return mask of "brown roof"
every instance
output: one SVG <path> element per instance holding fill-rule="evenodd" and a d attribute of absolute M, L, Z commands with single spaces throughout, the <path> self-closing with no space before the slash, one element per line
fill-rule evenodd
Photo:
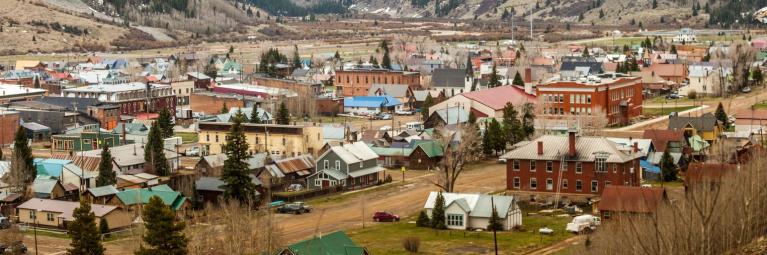
<path fill-rule="evenodd" d="M 735 113 L 736 121 L 741 120 L 767 120 L 767 109 L 743 109 Z"/>
<path fill-rule="evenodd" d="M 98 171 L 98 167 L 100 163 L 101 159 L 98 157 L 90 157 L 72 156 L 65 154 L 57 154 L 55 153 L 50 157 L 54 159 L 70 160 L 74 164 L 78 166 L 82 169 L 86 171 Z"/>
<path fill-rule="evenodd" d="M 681 64 L 654 64 L 647 68 L 643 68 L 642 70 L 649 70 L 658 76 L 671 77 L 686 77 L 687 75 L 688 69 L 685 65 Z"/>
<path fill-rule="evenodd" d="M 25 209 L 48 212 L 55 212 L 62 213 L 58 217 L 68 221 L 74 220 L 72 214 L 74 209 L 79 207 L 80 203 L 78 202 L 73 202 L 56 200 L 33 198 L 18 206 L 18 208 Z M 119 208 L 115 206 L 98 204 L 91 204 L 91 210 L 95 215 L 97 217 L 101 217 Z"/>
<path fill-rule="evenodd" d="M 666 130 L 654 129 L 644 130 L 643 139 L 651 139 L 656 152 L 665 152 L 667 145 L 669 141 L 684 141 L 684 130 Z"/>
<path fill-rule="evenodd" d="M 666 197 L 665 189 L 659 188 L 646 188 L 630 186 L 622 186 L 608 185 L 603 192 L 601 199 L 598 204 L 598 209 L 601 211 L 624 212 L 641 213 L 650 213 L 655 212 L 658 206 Z"/>
<path fill-rule="evenodd" d="M 720 163 L 691 163 L 688 167 L 685 176 L 684 180 L 686 185 L 693 183 L 702 182 L 719 182 L 723 176 L 727 173 L 733 171 L 737 169 L 737 165 L 732 164 Z"/>
<path fill-rule="evenodd" d="M 275 163 L 284 174 L 287 174 L 297 172 L 301 176 L 311 174 L 311 169 L 315 167 L 315 163 L 314 158 L 309 154 L 299 156 L 280 160 L 276 161 Z"/>
<path fill-rule="evenodd" d="M 80 190 L 78 186 L 71 183 L 66 183 L 68 184 L 64 184 L 63 187 L 67 192 L 72 191 Z"/>

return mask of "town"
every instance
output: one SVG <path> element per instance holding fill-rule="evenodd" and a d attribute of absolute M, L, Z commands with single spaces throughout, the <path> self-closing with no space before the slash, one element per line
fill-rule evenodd
<path fill-rule="evenodd" d="M 254 1 L 228 3 L 222 20 L 240 20 L 239 14 L 276 27 L 268 39 L 197 40 L 216 32 L 173 32 L 176 25 L 132 27 L 127 11 L 96 9 L 77 18 L 106 21 L 140 31 L 154 44 L 129 36 L 113 48 L 96 49 L 74 35 L 104 32 L 38 21 L 78 44 L 79 49 L 40 50 L 19 44 L 0 45 L 0 253 L 9 254 L 635 254 L 762 254 L 767 251 L 767 222 L 760 216 L 767 208 L 766 181 L 767 97 L 767 36 L 765 10 L 749 10 L 749 20 L 733 21 L 714 14 L 727 3 L 676 3 L 648 1 L 647 8 L 692 11 L 684 17 L 661 16 L 659 22 L 611 13 L 604 1 L 587 1 L 588 9 L 564 23 L 545 19 L 541 13 L 561 10 L 558 0 L 507 7 L 505 1 L 482 1 L 472 18 L 450 16 L 461 10 L 462 1 L 405 1 L 414 11 L 432 5 L 435 16 L 394 17 L 402 9 L 362 12 L 375 4 L 337 2 L 357 14 L 334 14 L 317 3 L 315 12 Z M 47 48 L 65 43 L 39 31 L 27 43 Z M 27 28 L 0 18 L 0 36 Z M 36 9 L 49 3 L 31 4 L 14 0 L 10 5 Z M 188 46 L 158 39 L 179 40 L 184 33 L 192 38 Z M 706 25 L 685 21 L 709 16 Z M 187 10 L 185 19 L 199 15 Z"/>

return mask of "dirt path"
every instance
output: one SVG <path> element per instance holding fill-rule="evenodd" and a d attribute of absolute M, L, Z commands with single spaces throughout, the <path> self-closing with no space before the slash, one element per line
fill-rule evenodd
<path fill-rule="evenodd" d="M 585 235 L 578 235 L 571 237 L 561 241 L 553 245 L 536 250 L 527 254 L 529 255 L 545 255 L 552 254 L 567 248 L 573 246 L 580 244 L 585 239 Z"/>

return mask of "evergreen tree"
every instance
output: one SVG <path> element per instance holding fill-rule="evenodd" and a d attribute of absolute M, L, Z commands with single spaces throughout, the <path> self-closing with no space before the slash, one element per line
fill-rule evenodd
<path fill-rule="evenodd" d="M 33 87 L 35 88 L 39 88 L 41 87 L 39 77 L 35 76 L 34 80 L 34 84 Z"/>
<path fill-rule="evenodd" d="M 440 190 L 437 195 L 433 210 L 432 209 L 431 222 L 431 227 L 437 229 L 446 229 L 445 202 L 444 196 Z"/>
<path fill-rule="evenodd" d="M 585 46 L 584 51 L 583 49 L 582 57 L 590 57 L 590 55 L 589 51 L 588 46 Z"/>
<path fill-rule="evenodd" d="M 673 54 L 677 54 L 677 50 L 675 46 L 675 45 L 672 44 L 670 49 L 670 53 Z"/>
<path fill-rule="evenodd" d="M 334 56 L 335 59 L 337 60 L 341 60 L 341 57 L 339 51 L 336 51 L 335 55 Z"/>
<path fill-rule="evenodd" d="M 505 144 L 513 145 L 522 140 L 524 135 L 523 136 L 522 130 L 521 123 L 518 118 L 518 112 L 510 102 L 505 105 L 503 109 L 503 131 L 505 138 Z"/>
<path fill-rule="evenodd" d="M 517 71 L 514 78 L 512 83 L 513 85 L 524 86 L 524 82 L 519 72 Z"/>
<path fill-rule="evenodd" d="M 599 11 L 599 17 L 600 19 L 604 18 L 605 15 L 603 10 L 601 8 Z"/>
<path fill-rule="evenodd" d="M 468 123 L 471 124 L 475 124 L 477 120 L 476 116 L 472 110 L 469 114 L 468 119 Z"/>
<path fill-rule="evenodd" d="M 277 114 L 275 119 L 277 124 L 285 125 L 289 125 L 290 123 L 290 114 L 284 102 L 284 101 L 280 103 L 280 106 Z"/>
<path fill-rule="evenodd" d="M 755 68 L 752 72 L 752 78 L 757 85 L 761 85 L 763 80 L 764 79 L 763 74 L 760 68 Z"/>
<path fill-rule="evenodd" d="M 224 102 L 220 111 L 221 114 L 224 114 L 229 112 L 229 108 L 226 102 Z"/>
<path fill-rule="evenodd" d="M 80 201 L 80 206 L 72 211 L 72 217 L 75 219 L 67 225 L 67 235 L 71 238 L 70 249 L 67 250 L 68 254 L 75 255 L 100 255 L 105 253 L 105 249 L 101 243 L 100 234 L 95 221 L 96 217 L 94 213 L 91 212 L 91 204 L 84 199 Z"/>
<path fill-rule="evenodd" d="M 722 123 L 726 129 L 729 128 L 729 119 L 727 114 L 725 111 L 721 102 L 720 101 L 716 109 L 715 114 L 716 119 Z"/>
<path fill-rule="evenodd" d="M 234 53 L 234 47 L 230 45 L 230 47 L 228 53 L 230 54 Z"/>
<path fill-rule="evenodd" d="M 656 9 L 658 7 L 658 3 L 657 0 L 653 0 L 652 3 L 652 9 Z"/>
<path fill-rule="evenodd" d="M 490 75 L 489 81 L 487 85 L 488 88 L 492 88 L 497 87 L 501 85 L 499 78 L 500 80 L 500 78 L 497 72 L 497 68 L 495 64 L 494 64 L 492 69 L 492 73 Z"/>
<path fill-rule="evenodd" d="M 13 157 L 16 159 L 11 162 L 12 166 L 11 171 L 19 171 L 19 173 L 14 173 L 13 176 L 19 176 L 21 183 L 22 187 L 25 187 L 32 183 L 36 177 L 37 173 L 36 168 L 33 163 L 32 153 L 28 141 L 26 131 L 23 126 L 19 125 L 14 138 Z"/>
<path fill-rule="evenodd" d="M 177 220 L 175 213 L 170 207 L 164 204 L 158 196 L 152 196 L 149 200 L 148 204 L 144 206 L 143 213 L 143 219 L 145 222 L 145 233 L 143 237 L 144 242 L 150 247 L 143 247 L 134 254 L 139 255 L 156 255 L 160 254 L 167 255 L 179 255 L 188 254 L 187 245 L 188 241 L 183 232 L 186 223 Z"/>
<path fill-rule="evenodd" d="M 427 215 L 424 209 L 419 214 L 419 215 L 416 222 L 416 226 L 419 227 L 429 227 L 431 223 L 430 224 L 430 220 Z"/>
<path fill-rule="evenodd" d="M 375 67 L 380 67 L 380 66 L 377 60 L 374 56 L 371 55 L 369 61 L 369 63 Z"/>
<path fill-rule="evenodd" d="M 428 119 L 429 115 L 429 109 L 434 103 L 430 93 L 427 93 L 427 97 L 425 98 L 424 102 L 421 107 L 422 121 L 426 121 Z"/>
<path fill-rule="evenodd" d="M 389 55 L 389 44 L 387 40 L 383 40 L 380 45 L 380 47 L 383 51 L 383 55 L 381 64 L 382 68 L 389 69 L 391 69 L 391 59 Z"/>
<path fill-rule="evenodd" d="M 224 197 L 228 199 L 234 199 L 244 204 L 254 202 L 256 190 L 255 184 L 253 184 L 251 179 L 247 160 L 249 157 L 248 151 L 249 145 L 244 134 L 242 127 L 242 118 L 245 115 L 238 111 L 236 114 L 242 116 L 234 118 L 235 120 L 226 138 L 226 143 L 223 149 L 227 157 L 224 163 L 221 179 L 226 183 L 223 187 L 224 191 Z"/>
<path fill-rule="evenodd" d="M 112 185 L 116 184 L 116 174 L 113 168 L 112 161 L 112 157 L 110 152 L 108 146 L 105 145 L 102 149 L 101 156 L 101 160 L 98 167 L 99 174 L 96 180 L 96 186 L 99 187 L 108 185 Z"/>
<path fill-rule="evenodd" d="M 147 139 L 147 143 L 144 147 L 145 169 L 148 172 L 161 176 L 166 176 L 170 174 L 169 166 L 164 151 L 164 141 L 162 137 L 158 122 L 156 120 L 150 129 Z"/>
<path fill-rule="evenodd" d="M 297 69 L 302 67 L 301 60 L 299 54 L 297 45 L 294 45 L 294 51 L 292 63 L 293 65 L 293 69 Z"/>
<path fill-rule="evenodd" d="M 488 225 L 486 230 L 489 231 L 502 231 L 503 229 L 503 224 L 501 219 L 498 214 L 497 210 L 494 204 L 492 206 L 492 211 L 491 216 L 489 220 Z"/>
<path fill-rule="evenodd" d="M 107 236 L 109 235 L 109 230 L 110 230 L 107 219 L 102 217 L 98 225 L 100 234 Z"/>
<path fill-rule="evenodd" d="M 263 121 L 259 117 L 257 105 L 254 104 L 252 108 L 252 111 L 249 120 L 250 123 L 259 124 Z"/>
<path fill-rule="evenodd" d="M 157 120 L 160 131 L 162 138 L 168 138 L 173 137 L 174 132 L 173 128 L 174 130 L 173 118 L 168 108 L 163 108 L 160 112 Z"/>
<path fill-rule="evenodd" d="M 474 74 L 473 64 L 470 57 L 467 57 L 466 66 L 466 75 L 473 78 Z"/>
<path fill-rule="evenodd" d="M 534 105 L 531 103 L 525 103 L 522 108 L 522 128 L 525 139 L 529 139 L 535 132 L 534 121 L 535 120 Z"/>
<path fill-rule="evenodd" d="M 664 181 L 673 181 L 677 180 L 677 170 L 676 166 L 673 161 L 673 157 L 670 154 L 668 150 L 666 150 L 663 154 L 660 161 L 660 165 L 661 171 L 663 176 L 662 177 Z"/>
<path fill-rule="evenodd" d="M 506 139 L 500 124 L 496 119 L 492 119 L 488 128 L 487 134 L 489 139 L 488 143 L 492 149 L 496 154 L 504 150 L 505 149 Z"/>

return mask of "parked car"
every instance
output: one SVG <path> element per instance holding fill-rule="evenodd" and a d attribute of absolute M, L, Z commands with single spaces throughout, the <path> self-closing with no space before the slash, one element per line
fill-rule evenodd
<path fill-rule="evenodd" d="M 375 212 L 373 216 L 373 220 L 377 222 L 388 221 L 399 221 L 400 219 L 401 218 L 397 215 L 393 214 L 389 212 L 385 212 L 381 211 L 382 212 Z"/>
<path fill-rule="evenodd" d="M 668 95 L 667 94 L 666 99 L 680 99 L 684 97 L 683 95 L 680 95 L 676 93 L 672 93 Z"/>
<path fill-rule="evenodd" d="M 412 111 L 398 110 L 394 112 L 396 113 L 394 114 L 401 115 L 413 115 L 414 113 Z"/>
<path fill-rule="evenodd" d="M 743 87 L 741 90 L 742 93 L 749 93 L 751 92 L 751 88 L 749 87 Z"/>
<path fill-rule="evenodd" d="M 28 249 L 26 245 L 21 241 L 15 241 L 9 245 L 5 244 L 0 244 L 0 253 L 5 254 L 26 254 Z"/>
<path fill-rule="evenodd" d="M 289 184 L 288 191 L 299 191 L 303 190 L 303 186 L 300 184 L 291 184 L 290 186 Z"/>
<path fill-rule="evenodd" d="M 378 117 L 378 119 L 383 120 L 391 120 L 392 118 L 392 116 L 390 114 L 386 113 L 382 114 Z"/>
<path fill-rule="evenodd" d="M 503 158 L 500 158 L 496 161 L 500 164 L 505 164 L 507 163 L 507 159 Z"/>
<path fill-rule="evenodd" d="M 554 233 L 554 230 L 550 228 L 546 227 L 544 227 L 539 229 L 539 233 L 545 235 L 550 235 Z"/>
<path fill-rule="evenodd" d="M 0 214 L 0 229 L 5 229 L 10 228 L 11 224 L 10 220 L 6 217 L 4 215 Z"/>
<path fill-rule="evenodd" d="M 185 150 L 185 156 L 199 156 L 200 154 L 200 148 L 198 147 L 192 147 Z"/>
<path fill-rule="evenodd" d="M 574 233 L 589 233 L 595 230 L 599 226 L 601 222 L 600 218 L 589 214 L 584 214 L 586 215 L 582 215 L 574 217 L 572 221 L 566 225 L 566 231 Z"/>
<path fill-rule="evenodd" d="M 277 212 L 280 213 L 287 213 L 298 214 L 307 213 L 311 212 L 311 208 L 303 203 L 304 202 L 293 202 L 295 203 L 291 203 L 283 205 L 277 208 Z"/>

